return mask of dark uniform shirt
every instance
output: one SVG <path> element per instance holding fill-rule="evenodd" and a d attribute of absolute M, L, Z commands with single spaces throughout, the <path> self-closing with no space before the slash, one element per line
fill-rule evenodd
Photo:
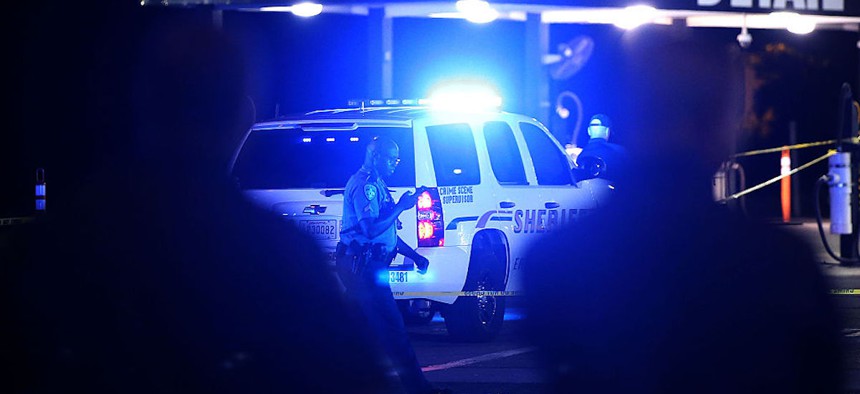
<path fill-rule="evenodd" d="M 591 138 L 577 158 L 577 163 L 582 163 L 582 159 L 589 157 L 594 157 L 602 159 L 606 167 L 605 171 L 601 175 L 601 177 L 608 178 L 613 178 L 626 171 L 627 162 L 627 153 L 625 148 L 617 144 L 613 144 L 602 138 Z"/>
<path fill-rule="evenodd" d="M 393 209 L 394 202 L 383 180 L 372 170 L 363 166 L 349 179 L 344 192 L 343 219 L 343 229 L 340 235 L 342 243 L 349 245 L 353 240 L 362 245 L 373 244 L 384 244 L 387 252 L 392 252 L 397 244 L 396 226 L 393 224 L 379 235 L 373 238 L 369 238 L 361 232 L 359 222 L 364 219 L 370 219 L 374 220 L 387 210 Z"/>

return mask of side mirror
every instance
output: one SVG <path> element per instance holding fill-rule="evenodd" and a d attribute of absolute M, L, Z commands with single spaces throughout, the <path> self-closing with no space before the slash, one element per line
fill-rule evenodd
<path fill-rule="evenodd" d="M 606 171 L 606 165 L 604 160 L 599 157 L 589 156 L 583 157 L 581 156 L 577 158 L 577 167 L 573 169 L 574 176 L 577 181 L 579 181 L 596 178 L 598 177 Z"/>

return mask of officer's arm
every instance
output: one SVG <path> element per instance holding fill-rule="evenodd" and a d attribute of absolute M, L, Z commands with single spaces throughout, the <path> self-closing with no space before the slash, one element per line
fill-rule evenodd
<path fill-rule="evenodd" d="M 413 260 L 413 261 L 417 259 L 423 257 L 420 255 L 404 241 L 398 236 L 397 239 L 397 248 L 396 246 L 397 253 L 401 254 Z"/>
<path fill-rule="evenodd" d="M 359 222 L 362 233 L 369 238 L 375 238 L 393 226 L 397 218 L 402 212 L 411 208 L 416 204 L 417 197 L 407 191 L 394 206 L 393 209 L 380 212 L 379 216 L 375 218 L 371 217 L 362 219 Z"/>
<path fill-rule="evenodd" d="M 397 253 L 401 254 L 413 260 L 416 265 L 417 271 L 422 275 L 426 273 L 428 269 L 429 265 L 429 260 L 425 257 L 419 254 L 404 241 L 398 236 L 397 239 L 397 248 L 396 246 Z"/>

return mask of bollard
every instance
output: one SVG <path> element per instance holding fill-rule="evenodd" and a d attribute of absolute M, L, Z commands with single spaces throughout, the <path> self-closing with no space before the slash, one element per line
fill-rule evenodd
<path fill-rule="evenodd" d="M 45 170 L 42 168 L 38 168 L 36 171 L 35 200 L 35 209 L 37 214 L 41 213 L 45 213 L 46 209 L 46 193 Z"/>
<path fill-rule="evenodd" d="M 791 177 L 787 176 L 791 171 L 791 161 L 788 149 L 783 149 L 780 161 L 780 174 L 784 176 L 781 180 L 781 198 L 782 218 L 784 223 L 790 222 L 791 214 Z"/>

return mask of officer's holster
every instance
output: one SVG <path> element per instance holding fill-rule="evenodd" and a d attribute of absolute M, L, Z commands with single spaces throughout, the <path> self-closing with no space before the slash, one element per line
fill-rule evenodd
<path fill-rule="evenodd" d="M 336 248 L 336 257 L 339 261 L 343 259 L 351 260 L 352 273 L 356 275 L 362 275 L 369 267 L 374 270 L 386 267 L 390 262 L 393 256 L 385 250 L 385 244 L 360 244 L 353 240 L 349 245 L 339 242 Z"/>

